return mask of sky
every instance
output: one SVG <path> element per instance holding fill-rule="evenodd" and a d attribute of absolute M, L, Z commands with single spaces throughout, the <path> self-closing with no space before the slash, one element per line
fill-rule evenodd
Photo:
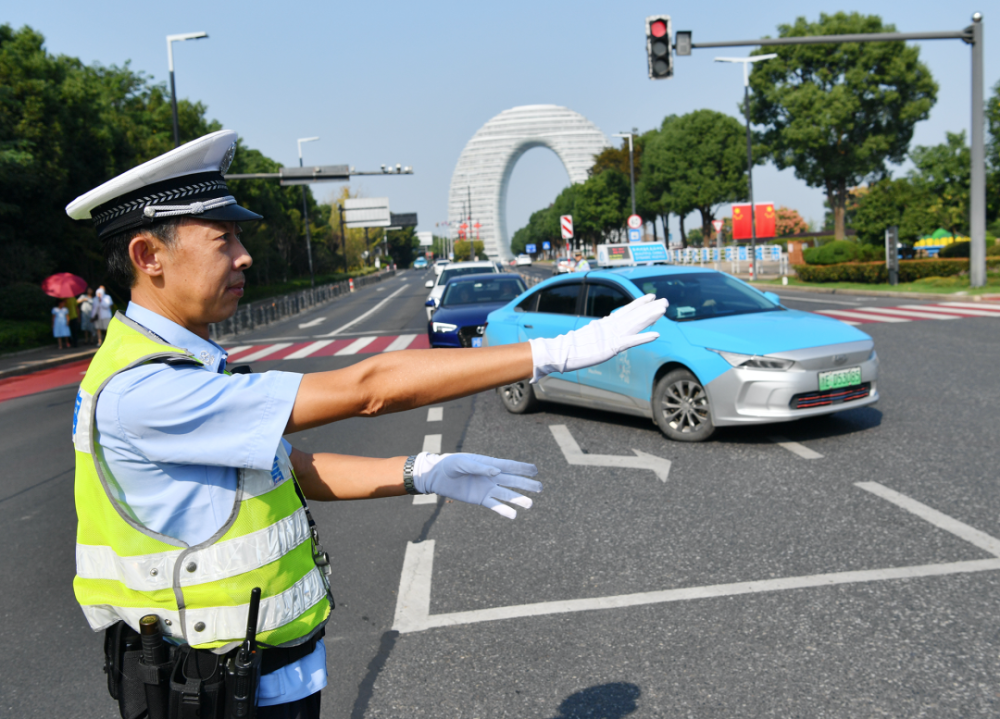
<path fill-rule="evenodd" d="M 973 11 L 984 11 L 986 94 L 1000 79 L 1000 15 L 982 0 L 943 3 L 929 0 L 820 3 L 778 0 L 751 6 L 744 2 L 669 3 L 634 0 L 555 2 L 512 0 L 503 3 L 339 2 L 304 0 L 294 4 L 242 1 L 152 3 L 51 0 L 4 4 L 0 23 L 31 26 L 45 35 L 48 51 L 106 65 L 129 64 L 160 82 L 168 79 L 165 35 L 206 30 L 210 38 L 173 45 L 178 96 L 206 103 L 209 117 L 238 132 L 248 145 L 286 165 L 297 165 L 296 138 L 319 136 L 322 140 L 303 145 L 306 164 L 349 164 L 360 170 L 377 170 L 382 163 L 413 166 L 414 175 L 359 178 L 351 185 L 365 196 L 388 196 L 393 212 L 418 212 L 420 229 L 445 234 L 449 181 L 461 151 L 479 127 L 504 109 L 527 104 L 560 104 L 584 115 L 607 135 L 636 127 L 641 132 L 658 126 L 664 116 L 708 107 L 741 118 L 742 72 L 740 66 L 713 62 L 715 55 L 742 56 L 751 48 L 703 49 L 675 60 L 675 77 L 660 82 L 647 79 L 643 19 L 651 14 L 671 13 L 674 29 L 692 30 L 694 43 L 776 36 L 778 25 L 842 10 L 879 15 L 901 32 L 959 30 L 970 24 Z M 919 42 L 921 57 L 941 87 L 929 119 L 917 124 L 912 145 L 941 144 L 947 131 L 969 130 L 971 109 L 970 48 L 957 39 Z M 532 212 L 548 205 L 569 181 L 553 152 L 539 148 L 526 152 L 513 171 L 507 205 L 510 232 L 524 225 Z M 755 199 L 795 208 L 808 220 L 822 223 L 824 195 L 796 178 L 793 171 L 767 165 L 754 170 Z M 313 184 L 318 200 L 327 200 L 342 184 Z M 701 223 L 692 215 L 688 229 Z"/>

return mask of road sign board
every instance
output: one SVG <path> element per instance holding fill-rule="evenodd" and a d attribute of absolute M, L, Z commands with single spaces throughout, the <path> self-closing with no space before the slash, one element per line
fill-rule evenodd
<path fill-rule="evenodd" d="M 543 241 L 543 245 L 542 243 L 543 250 L 550 250 L 551 248 L 551 243 L 548 241 Z"/>
<path fill-rule="evenodd" d="M 573 220 L 571 215 L 560 216 L 561 235 L 563 239 L 572 239 L 574 235 Z"/>
<path fill-rule="evenodd" d="M 391 214 L 389 210 L 389 201 L 387 197 L 381 198 L 359 198 L 345 199 L 343 203 L 345 224 L 347 228 L 382 227 L 391 227 Z"/>
<path fill-rule="evenodd" d="M 641 229 L 631 229 L 631 227 L 628 231 L 628 239 L 630 243 L 641 242 Z"/>
<path fill-rule="evenodd" d="M 425 232 L 418 232 L 416 233 L 420 246 L 431 246 L 433 243 L 433 234 L 430 230 Z"/>
<path fill-rule="evenodd" d="M 643 223 L 640 216 L 633 214 L 627 220 L 627 224 L 628 228 L 633 229 L 640 229 Z"/>
<path fill-rule="evenodd" d="M 712 224 L 716 232 L 720 231 L 724 224 L 724 220 L 714 220 L 713 219 Z"/>
<path fill-rule="evenodd" d="M 536 245 L 534 244 L 527 244 L 525 249 L 527 254 L 536 254 Z"/>

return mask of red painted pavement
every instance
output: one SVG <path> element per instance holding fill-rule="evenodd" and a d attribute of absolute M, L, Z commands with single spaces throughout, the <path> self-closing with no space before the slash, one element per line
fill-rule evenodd
<path fill-rule="evenodd" d="M 87 359 L 26 375 L 0 380 L 0 401 L 4 401 L 33 394 L 68 385 L 78 385 L 89 366 L 91 359 Z"/>

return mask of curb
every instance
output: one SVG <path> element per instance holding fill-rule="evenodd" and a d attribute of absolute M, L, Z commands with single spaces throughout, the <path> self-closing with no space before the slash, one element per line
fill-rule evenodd
<path fill-rule="evenodd" d="M 23 364 L 0 371 L 0 379 L 4 379 L 28 374 L 81 360 L 96 354 L 97 347 L 89 350 L 59 357 Z"/>

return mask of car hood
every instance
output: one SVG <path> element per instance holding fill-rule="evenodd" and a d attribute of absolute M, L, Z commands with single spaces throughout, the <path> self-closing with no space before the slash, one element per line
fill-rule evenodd
<path fill-rule="evenodd" d="M 868 335 L 852 326 L 826 316 L 795 310 L 786 310 L 732 316 L 677 323 L 677 327 L 691 345 L 741 353 L 763 355 L 840 343 L 871 339 Z"/>
<path fill-rule="evenodd" d="M 485 323 L 488 314 L 504 306 L 509 303 L 481 303 L 477 304 L 440 308 L 433 314 L 433 321 L 440 322 L 445 322 L 461 326 Z"/>

